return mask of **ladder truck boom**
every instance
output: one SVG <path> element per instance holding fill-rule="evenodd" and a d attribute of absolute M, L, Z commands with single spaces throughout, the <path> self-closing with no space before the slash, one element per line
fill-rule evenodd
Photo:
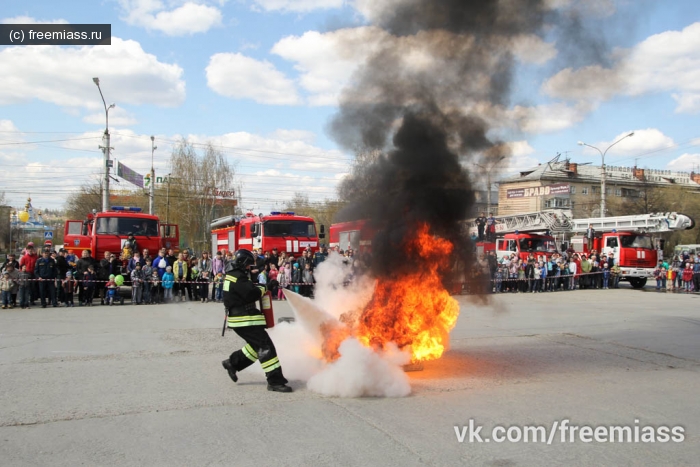
<path fill-rule="evenodd" d="M 570 221 L 572 233 L 583 233 L 588 229 L 589 225 L 598 232 L 607 232 L 627 230 L 651 233 L 656 233 L 667 232 L 677 230 L 688 230 L 693 228 L 695 224 L 693 219 L 686 215 L 674 212 L 666 213 L 655 213 L 636 215 L 607 217 L 603 218 L 573 219 Z"/>
<path fill-rule="evenodd" d="M 504 234 L 518 232 L 542 232 L 549 231 L 553 233 L 563 233 L 571 231 L 571 211 L 565 210 L 547 210 L 538 212 L 519 214 L 500 216 L 494 217 L 496 224 L 496 234 Z M 476 225 L 475 218 L 465 221 L 469 234 L 477 234 L 478 230 Z"/>
<path fill-rule="evenodd" d="M 494 217 L 496 224 L 496 234 L 502 234 L 520 232 L 544 232 L 548 231 L 552 234 L 563 234 L 584 233 L 590 225 L 598 232 L 608 232 L 624 230 L 639 231 L 655 233 L 692 229 L 695 225 L 694 220 L 688 216 L 680 213 L 672 212 L 598 218 L 590 218 L 574 219 L 570 210 L 548 210 L 539 212 L 510 215 Z M 475 219 L 465 220 L 469 235 L 478 233 Z"/>

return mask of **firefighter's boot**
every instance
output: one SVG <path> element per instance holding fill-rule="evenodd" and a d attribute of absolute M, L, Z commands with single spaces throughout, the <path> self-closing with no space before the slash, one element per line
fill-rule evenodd
<path fill-rule="evenodd" d="M 279 384 L 271 385 L 273 384 L 268 384 L 267 388 L 269 392 L 270 391 L 286 393 L 290 393 L 294 391 L 291 387 L 284 384 Z"/>
<path fill-rule="evenodd" d="M 222 361 L 222 366 L 227 370 L 229 377 L 235 382 L 239 381 L 235 370 L 231 364 L 230 359 L 225 359 L 227 360 Z"/>

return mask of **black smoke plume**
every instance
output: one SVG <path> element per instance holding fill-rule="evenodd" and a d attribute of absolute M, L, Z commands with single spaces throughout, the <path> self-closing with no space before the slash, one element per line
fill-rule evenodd
<path fill-rule="evenodd" d="M 508 150 L 483 116 L 490 108 L 508 106 L 516 61 L 514 54 L 515 44 L 525 36 L 543 41 L 547 27 L 556 24 L 557 13 L 547 8 L 545 0 L 388 0 L 367 3 L 367 15 L 376 31 L 375 51 L 351 79 L 351 84 L 342 93 L 340 110 L 329 124 L 329 131 L 336 141 L 349 150 L 379 153 L 365 169 L 344 181 L 340 190 L 349 205 L 338 214 L 337 221 L 368 219 L 380 232 L 373 242 L 372 271 L 379 276 L 420 268 L 422 263 L 404 253 L 403 243 L 420 223 L 428 223 L 431 233 L 452 240 L 463 268 L 472 266 L 470 241 L 461 233 L 459 223 L 470 215 L 474 200 L 469 171 L 465 168 L 469 161 L 487 162 L 508 156 Z M 446 265 L 445 274 L 452 274 L 451 257 L 434 258 Z"/>

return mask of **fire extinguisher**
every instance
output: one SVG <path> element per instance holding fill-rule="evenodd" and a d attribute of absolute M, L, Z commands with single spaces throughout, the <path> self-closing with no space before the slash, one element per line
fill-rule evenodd
<path fill-rule="evenodd" d="M 272 295 L 270 291 L 266 291 L 261 297 L 260 302 L 261 310 L 265 318 L 266 324 L 266 328 L 270 328 L 274 327 L 274 315 L 272 301 Z"/>

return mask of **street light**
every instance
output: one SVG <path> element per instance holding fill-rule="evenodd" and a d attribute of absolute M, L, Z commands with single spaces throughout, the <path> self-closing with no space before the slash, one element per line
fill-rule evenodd
<path fill-rule="evenodd" d="M 106 141 L 106 147 L 99 146 L 100 149 L 103 149 L 104 155 L 104 187 L 102 195 L 102 211 L 108 211 L 109 207 L 110 162 L 109 152 L 110 150 L 110 136 L 108 126 L 108 111 L 116 106 L 113 102 L 108 108 L 100 87 L 99 77 L 94 77 L 93 81 L 97 86 L 104 105 L 106 117 L 106 126 L 104 134 L 104 137 Z"/>
<path fill-rule="evenodd" d="M 155 186 L 155 182 L 154 159 L 154 152 L 157 148 L 154 143 L 155 137 L 151 135 L 152 147 L 152 155 L 151 178 L 150 186 L 149 203 L 149 214 L 154 215 L 154 208 Z"/>
<path fill-rule="evenodd" d="M 487 212 L 490 216 L 491 212 L 491 172 L 506 156 L 500 156 L 493 162 L 489 168 L 488 168 L 483 165 L 476 163 L 473 164 L 486 172 L 487 176 Z"/>
<path fill-rule="evenodd" d="M 578 145 L 585 146 L 592 148 L 596 150 L 600 153 L 602 158 L 601 175 L 601 202 L 600 209 L 601 213 L 600 217 L 606 217 L 606 175 L 604 158 L 608 150 L 621 141 L 625 139 L 634 135 L 634 132 L 630 132 L 630 133 L 622 137 L 616 141 L 611 144 L 605 151 L 602 151 L 598 148 L 581 141 L 578 141 Z"/>

